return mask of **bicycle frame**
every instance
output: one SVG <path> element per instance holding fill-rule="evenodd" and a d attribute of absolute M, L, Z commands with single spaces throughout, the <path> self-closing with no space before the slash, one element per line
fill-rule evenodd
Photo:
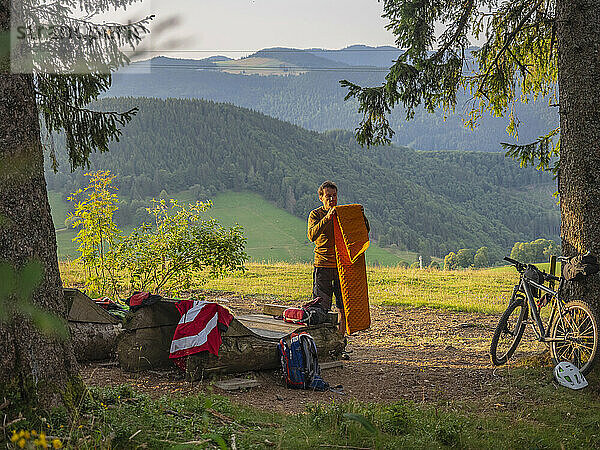
<path fill-rule="evenodd" d="M 554 275 L 555 265 L 551 263 L 551 273 L 542 272 L 534 264 L 525 264 L 508 257 L 503 258 L 515 266 L 520 275 L 519 283 L 514 286 L 510 302 L 499 321 L 491 341 L 490 352 L 492 363 L 497 366 L 505 364 L 516 350 L 522 338 L 527 324 L 531 324 L 538 341 L 546 343 L 550 348 L 550 352 L 553 362 L 568 361 L 575 365 L 585 374 L 592 369 L 600 351 L 599 339 L 600 319 L 586 300 L 577 300 L 566 302 L 559 296 L 568 281 L 563 277 Z M 541 315 L 541 308 L 550 302 L 548 313 L 549 318 L 546 325 Z M 544 294 L 540 301 L 533 296 L 539 292 Z M 565 256 L 555 258 L 562 262 L 569 261 Z M 546 281 L 550 282 L 551 287 L 543 286 Z M 557 281 L 559 288 L 553 290 Z"/>
<path fill-rule="evenodd" d="M 537 337 L 540 342 L 560 342 L 565 339 L 550 338 L 550 327 L 557 314 L 563 319 L 564 306 L 564 302 L 560 299 L 558 294 L 563 285 L 565 279 L 561 278 L 558 289 L 555 291 L 545 286 L 521 276 L 520 283 L 517 290 L 525 293 L 527 300 L 527 305 L 531 316 L 536 322 L 531 324 Z M 545 328 L 533 295 L 531 291 L 531 286 L 540 290 L 548 294 L 552 297 L 552 307 L 550 317 Z"/>

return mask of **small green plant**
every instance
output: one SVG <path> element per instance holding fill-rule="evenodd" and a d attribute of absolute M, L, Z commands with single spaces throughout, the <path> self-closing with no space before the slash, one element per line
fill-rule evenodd
<path fill-rule="evenodd" d="M 395 435 L 402 435 L 408 433 L 411 421 L 408 411 L 408 407 L 402 403 L 391 404 L 388 408 L 384 409 L 381 415 L 381 427 L 382 431 Z"/>
<path fill-rule="evenodd" d="M 114 214 L 118 207 L 117 188 L 112 185 L 115 176 L 111 175 L 109 170 L 84 174 L 90 178 L 88 186 L 73 193 L 67 200 L 75 203 L 73 212 L 68 214 L 66 223 L 70 223 L 72 227 L 78 229 L 78 233 L 73 240 L 78 242 L 80 255 L 78 261 L 82 262 L 86 270 L 86 276 L 85 285 L 90 295 L 104 295 L 109 293 L 117 297 L 118 289 L 118 278 L 115 271 L 118 265 L 119 254 L 117 250 L 121 237 L 121 231 L 116 225 L 113 219 Z"/>
<path fill-rule="evenodd" d="M 211 207 L 211 203 L 198 202 L 194 204 L 180 205 L 177 200 L 153 200 L 154 206 L 146 209 L 154 219 L 154 226 L 143 224 L 122 240 L 119 250 L 121 266 L 128 275 L 132 289 L 144 291 L 164 291 L 175 292 L 189 288 L 194 273 L 209 267 L 212 275 L 220 275 L 227 271 L 242 270 L 247 257 L 244 250 L 245 240 L 241 227 L 237 226 L 226 228 L 222 226 L 214 219 L 203 220 L 200 214 Z"/>
<path fill-rule="evenodd" d="M 440 420 L 435 429 L 435 434 L 436 440 L 445 446 L 452 447 L 456 447 L 460 446 L 461 442 L 461 434 L 463 427 L 460 421 L 451 419 L 447 419 L 443 420 Z"/>

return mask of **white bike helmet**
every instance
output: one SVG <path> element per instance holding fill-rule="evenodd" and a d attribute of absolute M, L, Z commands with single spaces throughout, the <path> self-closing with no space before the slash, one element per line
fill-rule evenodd
<path fill-rule="evenodd" d="M 581 389 L 588 386 L 588 382 L 576 366 L 569 362 L 563 361 L 556 365 L 554 371 L 554 375 L 557 382 L 563 386 L 576 390 Z"/>

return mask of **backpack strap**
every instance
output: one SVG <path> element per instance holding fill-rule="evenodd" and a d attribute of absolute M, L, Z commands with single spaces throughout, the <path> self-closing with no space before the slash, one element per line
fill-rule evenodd
<path fill-rule="evenodd" d="M 308 333 L 302 331 L 299 336 L 302 347 L 303 354 L 304 358 L 304 370 L 306 378 L 307 385 L 311 385 L 310 384 L 315 376 L 320 375 L 320 369 L 318 364 L 318 360 L 317 349 L 313 339 Z"/>
<path fill-rule="evenodd" d="M 303 369 L 303 359 L 302 350 L 296 351 L 294 349 L 299 348 L 301 344 L 297 335 L 293 332 L 289 346 L 285 338 L 281 339 L 278 346 L 280 354 L 282 371 L 287 386 L 297 388 L 306 388 L 306 380 Z"/>
<path fill-rule="evenodd" d="M 336 393 L 340 395 L 345 395 L 345 393 L 342 385 L 338 385 L 334 386 L 329 386 L 328 391 Z"/>

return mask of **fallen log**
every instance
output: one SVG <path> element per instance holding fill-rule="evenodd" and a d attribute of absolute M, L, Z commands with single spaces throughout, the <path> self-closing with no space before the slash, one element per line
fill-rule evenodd
<path fill-rule="evenodd" d="M 169 351 L 175 329 L 180 319 L 180 315 L 173 302 L 163 300 L 152 305 L 146 306 L 127 316 L 123 323 L 123 331 L 117 342 L 117 354 L 120 365 L 124 370 L 134 372 L 146 370 L 172 368 L 173 364 L 169 358 Z"/>
<path fill-rule="evenodd" d="M 207 352 L 201 352 L 187 357 L 186 378 L 191 381 L 198 380 L 210 374 L 219 373 L 236 373 L 257 370 L 275 369 L 280 366 L 277 344 L 281 338 L 289 338 L 292 332 L 307 331 L 314 337 L 321 360 L 333 359 L 344 350 L 344 339 L 337 331 L 337 327 L 332 324 L 309 326 L 289 324 L 265 315 L 247 315 L 234 317 L 227 331 L 221 334 L 222 341 L 218 357 Z M 173 301 L 162 301 L 140 309 L 123 323 L 124 330 L 117 345 L 118 358 L 122 369 L 129 371 L 138 371 L 174 367 L 168 357 L 172 338 L 180 317 Z"/>
<path fill-rule="evenodd" d="M 98 305 L 84 293 L 77 289 L 67 288 L 63 289 L 69 310 L 68 323 L 73 348 L 77 361 L 82 362 L 104 360 L 115 356 L 116 342 L 122 330 L 120 321 Z"/>
<path fill-rule="evenodd" d="M 300 326 L 291 324 L 263 315 L 247 315 L 234 318 L 227 332 L 222 334 L 222 341 L 218 357 L 207 352 L 197 353 L 188 357 L 186 367 L 186 378 L 190 381 L 198 380 L 210 374 L 219 373 L 237 373 L 250 371 L 275 369 L 280 367 L 280 358 L 278 353 L 277 344 L 281 338 L 289 339 L 292 332 L 306 331 L 314 338 L 319 354 L 319 360 L 326 360 L 337 357 L 344 349 L 344 339 L 337 331 L 337 327 L 327 324 L 311 326 Z"/>
<path fill-rule="evenodd" d="M 121 325 L 73 322 L 69 322 L 69 327 L 73 349 L 78 362 L 99 361 L 109 359 L 115 356 L 116 344 L 122 329 Z"/>

